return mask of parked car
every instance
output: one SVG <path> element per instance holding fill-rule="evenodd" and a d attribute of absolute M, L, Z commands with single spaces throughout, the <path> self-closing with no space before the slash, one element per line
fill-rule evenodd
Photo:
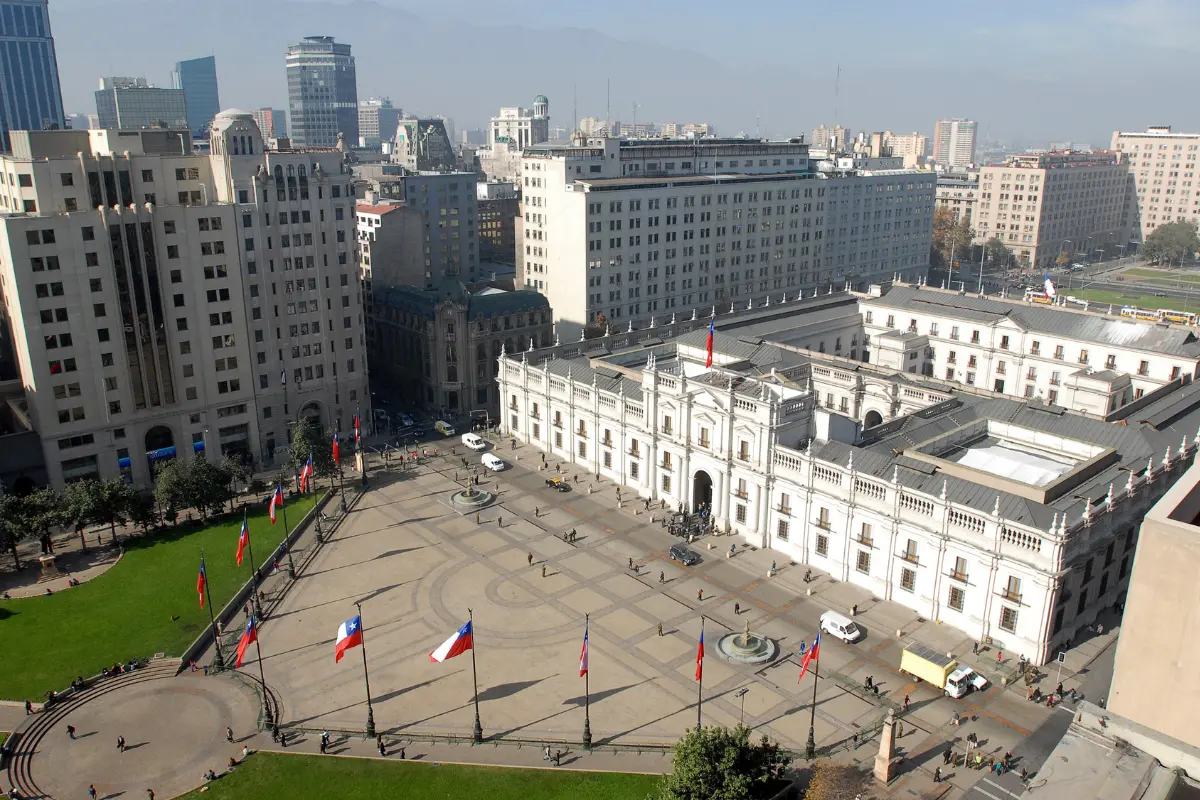
<path fill-rule="evenodd" d="M 700 556 L 689 548 L 679 544 L 675 544 L 670 547 L 669 552 L 669 557 L 673 560 L 678 562 L 686 566 L 691 566 L 700 562 Z"/>
<path fill-rule="evenodd" d="M 407 427 L 414 425 L 414 420 L 412 416 L 407 413 L 402 413 L 400 416 L 400 421 L 402 426 Z"/>
<path fill-rule="evenodd" d="M 550 479 L 546 479 L 545 483 L 546 487 L 554 489 L 560 492 L 565 492 L 570 491 L 570 485 L 564 480 L 560 478 L 552 478 Z"/>

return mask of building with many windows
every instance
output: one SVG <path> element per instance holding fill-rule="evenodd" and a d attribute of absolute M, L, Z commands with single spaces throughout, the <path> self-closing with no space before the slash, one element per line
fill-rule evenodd
<path fill-rule="evenodd" d="M 1185 220 L 1195 225 L 1200 224 L 1200 184 L 1195 182 L 1197 157 L 1200 152 L 1200 133 L 1173 132 L 1170 126 L 1151 126 L 1145 131 L 1113 131 L 1112 149 L 1123 154 L 1128 164 L 1131 184 L 1126 202 L 1126 225 L 1135 240 L 1141 243 L 1158 225 Z"/>
<path fill-rule="evenodd" d="M 518 233 L 518 283 L 546 294 L 557 316 L 563 338 L 573 338 L 582 327 L 737 305 L 850 286 L 857 289 L 898 275 L 913 281 L 926 274 L 931 240 L 935 177 L 931 174 L 896 169 L 858 170 L 834 164 L 820 170 L 810 161 L 808 145 L 799 141 L 777 142 L 738 139 L 662 140 L 624 140 L 577 137 L 572 145 L 544 144 L 527 148 L 522 157 L 520 229 Z"/>
<path fill-rule="evenodd" d="M 267 107 L 262 107 L 251 113 L 265 140 L 287 137 L 286 112 L 282 109 L 275 109 Z"/>
<path fill-rule="evenodd" d="M 355 62 L 350 45 L 338 43 L 330 36 L 308 36 L 298 43 L 289 45 L 286 62 L 292 142 L 299 147 L 334 147 L 341 136 L 348 145 L 359 142 L 358 103 Z"/>
<path fill-rule="evenodd" d="M 947 167 L 969 167 L 974 164 L 977 126 L 975 121 L 961 118 L 937 120 L 933 140 L 933 159 L 937 164 Z"/>
<path fill-rule="evenodd" d="M 109 129 L 132 129 L 156 127 L 181 128 L 190 130 L 185 97 L 182 89 L 155 87 L 144 78 L 120 77 L 102 77 L 95 97 L 99 127 Z"/>
<path fill-rule="evenodd" d="M 906 168 L 911 168 L 923 163 L 928 149 L 928 136 L 914 132 L 910 134 L 896 134 L 887 129 L 883 136 L 883 145 L 890 150 L 892 156 L 901 157 Z"/>
<path fill-rule="evenodd" d="M 389 97 L 373 97 L 359 101 L 358 118 L 358 145 L 365 147 L 377 147 L 384 141 L 390 141 L 394 139 L 399 121 L 403 116 L 403 110 L 393 106 Z"/>
<path fill-rule="evenodd" d="M 41 439 L 50 482 L 57 487 L 76 478 L 123 476 L 137 484 L 149 483 L 156 462 L 192 452 L 238 457 L 260 470 L 278 465 L 293 421 L 304 415 L 324 426 L 347 429 L 358 406 L 367 406 L 365 347 L 354 243 L 354 198 L 342 153 L 331 150 L 267 150 L 250 113 L 226 110 L 213 121 L 210 155 L 193 155 L 188 130 L 15 131 L 13 153 L 0 158 L 7 180 L 0 184 L 0 272 L 8 315 L 23 322 L 13 330 L 30 423 Z"/>
<path fill-rule="evenodd" d="M 940 173 L 937 175 L 936 192 L 936 208 L 945 208 L 953 214 L 955 222 L 963 220 L 969 225 L 973 225 L 979 189 L 979 173 L 974 171 Z"/>
<path fill-rule="evenodd" d="M 1111 151 L 1076 152 L 1066 151 L 1009 156 L 1004 164 L 984 166 L 979 171 L 979 189 L 973 226 L 979 243 L 995 237 L 1008 247 L 1022 264 L 1044 271 L 1055 265 L 1061 255 L 1064 261 L 1096 258 L 1121 253 L 1128 243 L 1126 202 L 1127 196 L 1128 164 L 1121 154 Z"/>
<path fill-rule="evenodd" d="M 501 357 L 498 379 L 506 434 L 671 508 L 710 508 L 718 528 L 750 546 L 777 551 L 781 559 L 809 565 L 962 632 L 963 641 L 989 641 L 995 648 L 1043 664 L 1125 594 L 1137 531 L 1144 514 L 1192 461 L 1200 442 L 1200 392 L 1178 383 L 1102 419 L 854 359 L 855 350 L 875 347 L 854 296 L 825 295 L 716 316 L 711 368 L 706 366 L 707 320 L 700 316 L 635 330 L 610 332 L 604 339 L 565 343 Z M 975 324 L 965 312 L 959 326 Z"/>
<path fill-rule="evenodd" d="M 423 119 L 410 118 L 400 120 L 396 128 L 391 161 L 413 172 L 438 171 L 446 171 L 456 169 L 457 159 L 444 119 L 433 118 Z"/>
<path fill-rule="evenodd" d="M 0 77 L 0 151 L 10 150 L 9 131 L 27 129 L 36 130 L 49 127 L 66 128 L 54 41 L 52 34 L 47 0 L 4 0 L 0 5 L 0 53 L 6 66 Z"/>
<path fill-rule="evenodd" d="M 172 88 L 181 90 L 184 95 L 189 128 L 197 135 L 204 134 L 216 115 L 221 110 L 219 96 L 215 57 L 210 56 L 177 62 L 172 73 Z"/>
<path fill-rule="evenodd" d="M 520 212 L 520 202 L 519 191 L 512 183 L 489 181 L 476 184 L 478 205 L 479 255 L 481 261 L 509 264 L 516 264 L 516 219 Z"/>

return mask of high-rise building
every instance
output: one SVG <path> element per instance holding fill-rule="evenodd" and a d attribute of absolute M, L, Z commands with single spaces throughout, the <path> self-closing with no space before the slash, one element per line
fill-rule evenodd
<path fill-rule="evenodd" d="M 1126 207 L 1127 223 L 1131 236 L 1142 243 L 1157 226 L 1171 222 L 1186 221 L 1195 225 L 1200 224 L 1200 188 L 1192 189 L 1192 177 L 1200 149 L 1200 133 L 1173 132 L 1170 126 L 1152 126 L 1143 132 L 1114 131 L 1111 148 L 1124 154 L 1128 161 L 1131 179 Z"/>
<path fill-rule="evenodd" d="M 95 96 L 99 128 L 128 130 L 155 127 L 162 127 L 176 129 L 185 128 L 190 130 L 185 99 L 183 90 L 155 87 L 142 77 L 102 77 L 100 81 L 100 87 Z"/>
<path fill-rule="evenodd" d="M 172 87 L 183 91 L 186 105 L 188 125 L 195 135 L 204 132 L 220 110 L 220 105 L 215 57 L 210 56 L 177 62 L 172 73 Z"/>
<path fill-rule="evenodd" d="M 911 134 L 896 134 L 889 130 L 884 132 L 884 146 L 890 148 L 892 156 L 901 157 L 906 168 L 910 168 L 919 164 L 924 160 L 928 146 L 928 137 L 915 132 Z"/>
<path fill-rule="evenodd" d="M 289 46 L 286 58 L 292 143 L 298 147 L 334 147 L 341 133 L 347 145 L 358 143 L 358 104 L 355 63 L 349 44 L 338 44 L 331 36 L 308 36 L 298 43 Z"/>
<path fill-rule="evenodd" d="M 403 118 L 403 110 L 393 106 L 389 98 L 383 97 L 373 97 L 359 101 L 358 116 L 359 127 L 358 144 L 365 147 L 378 147 L 382 141 L 390 141 L 394 140 L 399 120 Z"/>
<path fill-rule="evenodd" d="M 480 166 L 490 180 L 516 182 L 520 175 L 520 153 L 528 147 L 548 141 L 550 137 L 549 110 L 548 100 L 544 94 L 534 97 L 533 107 L 501 107 L 499 115 L 491 118 L 488 133 L 488 145 L 478 151 Z"/>
<path fill-rule="evenodd" d="M 615 325 L 656 316 L 699 313 L 706 309 L 780 301 L 783 297 L 850 286 L 859 288 L 900 275 L 914 280 L 927 274 L 934 201 L 934 175 L 894 169 L 813 168 L 806 143 L 741 139 L 625 140 L 578 137 L 572 145 L 544 144 L 527 148 L 522 157 L 517 284 L 544 292 L 557 315 L 563 340 L 578 335 L 580 327 L 607 321 Z M 851 214 L 855 202 L 863 213 L 875 208 L 893 210 L 892 222 L 882 218 L 878 229 L 840 224 L 840 214 Z"/>
<path fill-rule="evenodd" d="M 188 129 L 13 132 L 13 154 L 0 157 L 3 171 L 18 177 L 0 193 L 0 269 L 12 318 L 21 320 L 15 344 L 31 422 L 41 437 L 50 481 L 56 488 L 77 477 L 124 478 L 148 485 L 155 462 L 192 453 L 243 458 L 259 470 L 277 465 L 289 439 L 289 425 L 301 417 L 314 418 L 322 427 L 347 429 L 358 406 L 369 416 L 362 314 L 356 270 L 354 196 L 342 153 L 335 150 L 269 151 L 249 113 L 219 113 L 211 128 L 211 154 L 193 154 Z"/>
<path fill-rule="evenodd" d="M 975 121 L 961 118 L 938 120 L 935 126 L 933 159 L 940 165 L 950 167 L 966 167 L 972 165 L 975 159 L 976 127 Z"/>
<path fill-rule="evenodd" d="M 490 181 L 477 183 L 479 248 L 479 260 L 507 264 L 516 264 L 516 244 L 515 221 L 520 212 L 519 192 L 513 183 Z"/>
<path fill-rule="evenodd" d="M 48 127 L 65 127 L 65 121 L 54 42 L 51 31 L 47 0 L 3 0 L 0 4 L 0 51 L 5 67 L 0 75 L 0 149 L 10 150 L 9 131 L 25 129 L 37 130 Z"/>
<path fill-rule="evenodd" d="M 837 152 L 847 152 L 852 131 L 837 124 L 831 129 L 822 124 L 811 131 L 810 146 L 815 149 L 822 149 Z"/>
<path fill-rule="evenodd" d="M 403 119 L 398 123 L 395 136 L 395 146 L 391 157 L 392 161 L 414 172 L 453 170 L 456 166 L 457 158 L 443 120 L 435 118 L 426 119 Z"/>
<path fill-rule="evenodd" d="M 1109 255 L 1121 252 L 1119 248 L 1128 241 L 1125 213 L 1128 167 L 1121 155 L 1112 151 L 1096 151 L 1088 153 L 1060 152 L 1009 156 L 1004 165 L 983 166 L 978 173 L 978 199 L 973 225 L 978 243 L 996 237 L 1025 265 L 1043 270 L 1053 266 L 1061 254 L 1065 259 L 1094 258 L 1102 251 Z"/>
<path fill-rule="evenodd" d="M 254 111 L 252 115 L 264 139 L 287 137 L 286 112 L 282 109 L 264 107 Z"/>

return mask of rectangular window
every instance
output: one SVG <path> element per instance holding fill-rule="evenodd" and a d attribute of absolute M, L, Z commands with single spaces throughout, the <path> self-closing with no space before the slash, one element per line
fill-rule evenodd
<path fill-rule="evenodd" d="M 862 523 L 860 532 L 859 541 L 862 544 L 869 547 L 873 545 L 873 534 L 872 525 L 868 523 Z"/>
<path fill-rule="evenodd" d="M 949 587 L 948 604 L 949 608 L 962 612 L 965 602 L 965 592 L 962 588 L 955 586 Z"/>
<path fill-rule="evenodd" d="M 783 541 L 787 541 L 789 534 L 789 522 L 786 520 L 779 520 L 777 524 L 777 538 Z"/>
<path fill-rule="evenodd" d="M 1010 632 L 1015 632 L 1017 624 L 1018 612 L 1016 609 L 1006 606 L 1001 606 L 999 627 L 1003 630 Z"/>
<path fill-rule="evenodd" d="M 918 563 L 918 544 L 916 540 L 910 538 L 907 540 L 905 552 L 902 557 L 907 561 L 914 563 Z"/>
<path fill-rule="evenodd" d="M 900 584 L 900 588 L 911 593 L 915 590 L 915 584 L 916 574 L 915 570 L 905 568 L 901 570 Z"/>
<path fill-rule="evenodd" d="M 1007 582 L 1006 586 L 1002 594 L 1005 599 L 1019 603 L 1021 602 L 1021 579 L 1015 576 L 1009 576 Z"/>
<path fill-rule="evenodd" d="M 870 574 L 870 567 L 871 555 L 869 551 L 859 550 L 856 557 L 856 569 L 859 573 L 866 574 Z"/>
<path fill-rule="evenodd" d="M 830 522 L 829 511 L 827 507 L 819 507 L 819 514 L 816 523 L 818 527 L 829 530 L 830 526 Z"/>
<path fill-rule="evenodd" d="M 612 468 L 612 453 L 606 450 L 603 454 L 603 463 L 604 467 L 608 468 Z"/>
<path fill-rule="evenodd" d="M 743 504 L 736 504 L 736 521 L 739 523 L 745 523 L 746 519 L 746 506 Z"/>
<path fill-rule="evenodd" d="M 578 442 L 577 450 L 579 458 L 587 458 L 587 444 L 583 441 Z"/>
<path fill-rule="evenodd" d="M 786 493 L 781 493 L 779 501 L 779 512 L 783 514 L 791 514 L 790 500 L 790 496 Z"/>
<path fill-rule="evenodd" d="M 824 556 L 828 556 L 828 536 L 822 534 L 817 536 L 815 550 L 817 555 Z"/>
<path fill-rule="evenodd" d="M 959 557 L 955 557 L 955 566 L 950 576 L 956 580 L 965 582 L 967 579 L 967 562 L 965 558 Z"/>
<path fill-rule="evenodd" d="M 638 462 L 631 462 L 629 466 L 629 471 L 630 477 L 634 480 L 639 480 L 640 466 Z"/>
<path fill-rule="evenodd" d="M 663 475 L 661 481 L 662 492 L 671 493 L 671 475 Z"/>

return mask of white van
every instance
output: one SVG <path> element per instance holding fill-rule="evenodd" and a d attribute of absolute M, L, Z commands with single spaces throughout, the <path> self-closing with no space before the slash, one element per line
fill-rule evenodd
<path fill-rule="evenodd" d="M 946 679 L 944 690 L 947 696 L 957 699 L 963 697 L 972 689 L 980 691 L 988 687 L 988 680 L 968 666 L 962 665 L 952 672 Z"/>
<path fill-rule="evenodd" d="M 484 467 L 492 471 L 501 471 L 505 469 L 507 465 L 502 459 L 491 453 L 486 453 L 481 456 L 481 462 Z"/>
<path fill-rule="evenodd" d="M 848 643 L 852 643 L 862 638 L 863 633 L 849 617 L 831 610 L 824 613 L 820 619 L 820 629 Z"/>
<path fill-rule="evenodd" d="M 470 449 L 477 451 L 485 450 L 486 444 L 482 438 L 473 433 L 464 433 L 461 438 L 462 443 Z"/>

